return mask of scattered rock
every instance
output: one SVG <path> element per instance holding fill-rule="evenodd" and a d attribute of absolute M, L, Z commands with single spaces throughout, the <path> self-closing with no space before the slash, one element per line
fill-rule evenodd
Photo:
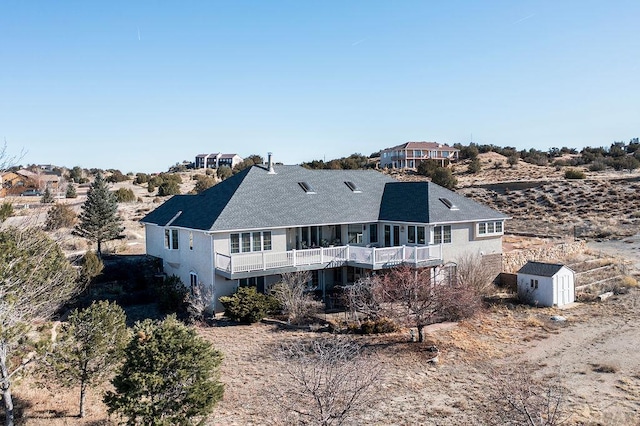
<path fill-rule="evenodd" d="M 606 292 L 604 293 L 599 295 L 598 298 L 599 301 L 603 301 L 614 295 L 614 293 L 612 292 Z"/>
<path fill-rule="evenodd" d="M 568 320 L 564 317 L 559 315 L 553 315 L 555 316 L 551 316 L 550 319 L 555 322 L 564 322 Z"/>

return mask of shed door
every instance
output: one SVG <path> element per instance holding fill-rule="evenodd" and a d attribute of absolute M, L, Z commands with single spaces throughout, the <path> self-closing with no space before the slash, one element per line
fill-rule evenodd
<path fill-rule="evenodd" d="M 559 306 L 561 306 L 569 303 L 569 291 L 568 278 L 566 275 L 562 275 L 558 278 L 560 279 L 559 292 L 559 298 L 558 302 Z"/>

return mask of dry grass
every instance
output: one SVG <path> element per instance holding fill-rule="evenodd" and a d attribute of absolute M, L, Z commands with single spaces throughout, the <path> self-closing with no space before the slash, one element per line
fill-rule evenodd
<path fill-rule="evenodd" d="M 592 364 L 592 369 L 594 372 L 603 373 L 616 373 L 619 371 L 619 367 L 615 365 L 605 363 L 603 364 Z"/>
<path fill-rule="evenodd" d="M 360 424 L 428 424 L 434 422 L 444 425 L 478 423 L 478 417 L 490 402 L 485 393 L 492 382 L 491 372 L 485 367 L 488 362 L 515 366 L 537 349 L 544 355 L 534 364 L 548 372 L 558 372 L 557 364 L 574 365 L 586 380 L 597 372 L 601 378 L 616 377 L 610 384 L 627 399 L 626 404 L 640 403 L 640 369 L 636 367 L 636 376 L 629 372 L 629 362 L 623 366 L 606 354 L 615 355 L 616 351 L 597 351 L 597 360 L 584 359 L 588 354 L 582 348 L 603 340 L 597 328 L 609 326 L 619 329 L 612 321 L 637 315 L 639 294 L 636 290 L 614 304 L 580 305 L 563 314 L 571 317 L 570 326 L 556 327 L 547 319 L 560 311 L 552 308 L 532 308 L 520 305 L 494 306 L 474 318 L 460 322 L 457 326 L 429 328 L 425 344 L 410 343 L 408 329 L 385 335 L 366 336 L 352 335 L 385 365 L 385 376 L 375 385 L 381 399 L 360 414 L 356 422 Z M 315 332 L 281 329 L 271 324 L 231 325 L 223 321 L 212 327 L 199 327 L 197 332 L 225 354 L 221 377 L 225 385 L 225 396 L 208 423 L 217 425 L 286 424 L 287 418 L 272 401 L 272 388 L 286 384 L 288 378 L 276 368 L 275 351 L 281 342 L 310 339 L 323 335 Z M 25 417 L 21 424 L 33 425 L 110 424 L 101 400 L 101 388 L 89 393 L 88 418 L 82 421 L 75 417 L 77 409 L 77 389 L 42 389 L 29 379 L 16 385 L 15 394 Z M 579 392 L 570 396 L 571 410 L 578 410 L 586 404 L 593 406 L 604 398 L 604 403 L 621 397 L 616 394 L 599 394 L 596 398 Z M 557 342 L 566 342 L 585 337 L 587 343 L 576 344 L 577 358 L 569 358 Z M 440 361 L 436 366 L 426 362 L 433 356 L 429 349 L 434 344 L 440 351 Z M 599 412 L 591 411 L 588 416 L 574 417 L 581 420 L 598 421 Z M 615 415 L 625 415 L 628 406 L 616 407 Z M 575 376 L 555 377 L 560 381 L 574 380 Z M 580 331 L 573 330 L 580 325 Z"/>

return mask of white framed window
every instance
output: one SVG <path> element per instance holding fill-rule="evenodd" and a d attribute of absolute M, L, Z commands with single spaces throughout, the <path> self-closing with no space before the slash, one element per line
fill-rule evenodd
<path fill-rule="evenodd" d="M 272 236 L 271 231 L 254 231 L 256 232 L 236 233 L 230 234 L 230 252 L 231 254 L 251 252 L 266 251 L 272 250 Z"/>
<path fill-rule="evenodd" d="M 242 233 L 241 236 L 241 250 L 243 253 L 246 252 L 250 252 L 251 250 L 251 233 L 246 232 L 248 233 Z"/>
<path fill-rule="evenodd" d="M 198 278 L 197 273 L 193 272 L 190 272 L 190 286 L 191 294 L 193 295 L 195 292 L 195 288 L 197 287 L 198 283 Z"/>
<path fill-rule="evenodd" d="M 165 249 L 172 250 L 178 250 L 179 248 L 179 237 L 178 239 L 179 234 L 177 229 L 165 229 Z"/>
<path fill-rule="evenodd" d="M 538 289 L 538 279 L 531 279 L 530 285 L 531 287 L 531 289 Z"/>
<path fill-rule="evenodd" d="M 378 225 L 374 223 L 369 225 L 369 242 L 372 243 L 378 243 Z"/>
<path fill-rule="evenodd" d="M 265 231 L 261 234 L 263 234 L 263 249 L 264 251 L 268 251 L 272 250 L 272 244 L 271 231 Z"/>
<path fill-rule="evenodd" d="M 433 243 L 436 244 L 451 243 L 452 239 L 451 226 L 449 225 L 440 225 L 434 227 L 433 239 Z"/>
<path fill-rule="evenodd" d="M 407 240 L 408 244 L 426 244 L 426 227 L 422 226 L 409 225 L 407 228 Z"/>
<path fill-rule="evenodd" d="M 252 251 L 262 251 L 262 233 L 260 232 L 253 232 L 252 235 Z"/>
<path fill-rule="evenodd" d="M 476 235 L 481 236 L 486 236 L 503 235 L 503 221 L 489 221 L 487 222 L 480 222 L 476 224 Z"/>
<path fill-rule="evenodd" d="M 241 252 L 240 251 L 240 239 L 239 234 L 231 234 L 230 237 L 231 250 L 230 251 L 232 254 Z"/>
<path fill-rule="evenodd" d="M 407 226 L 407 242 L 410 244 L 415 244 L 416 240 L 416 228 L 414 225 L 411 225 Z"/>

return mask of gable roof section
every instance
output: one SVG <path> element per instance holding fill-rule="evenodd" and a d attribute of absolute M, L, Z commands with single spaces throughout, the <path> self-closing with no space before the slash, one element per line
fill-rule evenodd
<path fill-rule="evenodd" d="M 426 223 L 444 223 L 507 219 L 508 216 L 470 199 L 431 182 L 394 182 L 386 184 L 379 215 L 379 220 Z M 451 209 L 442 202 L 441 198 L 447 198 L 458 209 Z"/>
<path fill-rule="evenodd" d="M 555 264 L 540 262 L 528 261 L 517 273 L 521 274 L 534 275 L 546 277 L 552 277 L 564 267 L 567 267 L 562 264 Z M 572 270 L 568 266 L 567 269 Z"/>
<path fill-rule="evenodd" d="M 140 222 L 156 224 L 160 226 L 166 226 L 179 212 L 183 213 L 170 224 L 174 226 L 205 230 L 210 228 L 220 215 L 236 192 L 250 170 L 246 169 L 241 172 L 197 195 L 178 195 L 174 196 L 144 217 Z"/>

